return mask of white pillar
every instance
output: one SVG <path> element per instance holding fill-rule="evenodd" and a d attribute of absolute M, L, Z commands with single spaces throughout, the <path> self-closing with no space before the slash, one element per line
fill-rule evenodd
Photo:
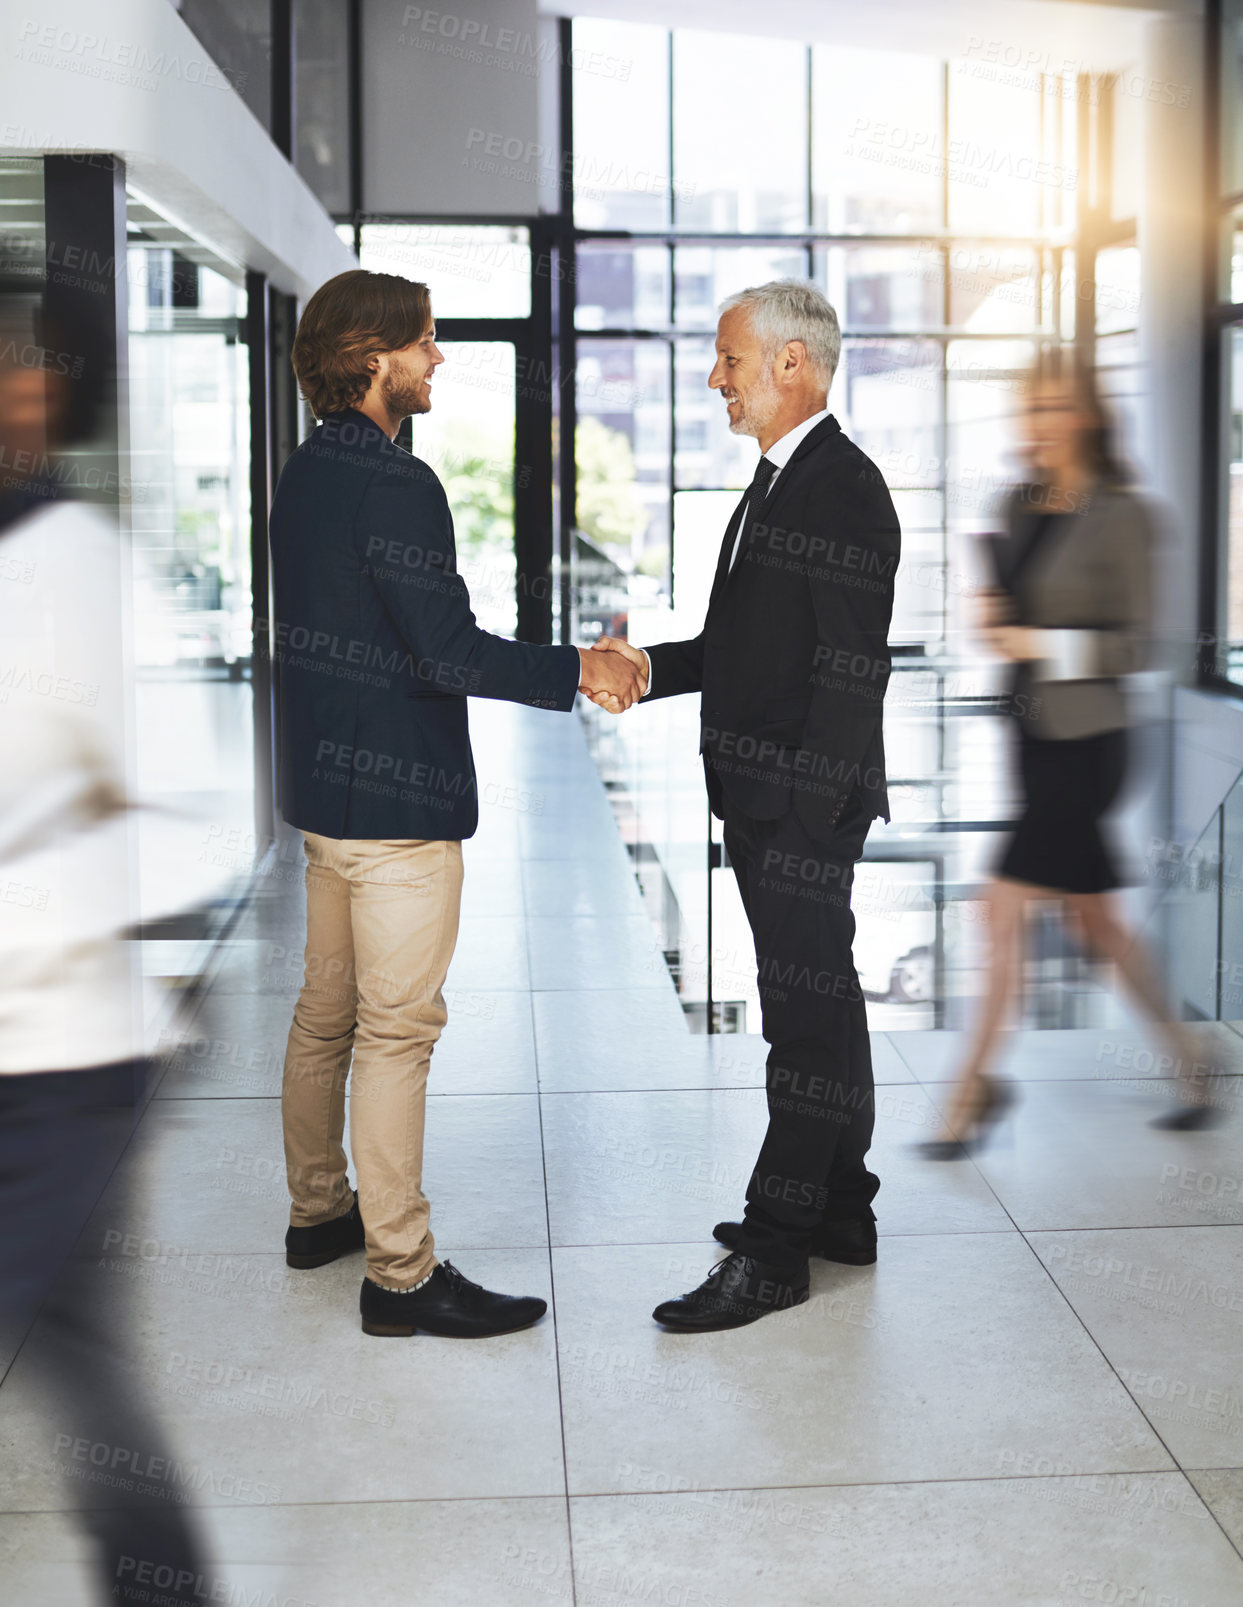
<path fill-rule="evenodd" d="M 1192 674 L 1199 562 L 1199 469 L 1202 433 L 1201 406 L 1202 279 L 1204 128 L 1203 21 L 1159 17 L 1145 24 L 1139 72 L 1126 75 L 1120 93 L 1143 93 L 1140 195 L 1138 225 L 1141 283 L 1139 339 L 1143 394 L 1140 415 L 1141 465 L 1148 483 L 1173 509 L 1175 553 L 1166 553 L 1158 593 L 1157 631 L 1166 644 L 1176 644 L 1180 680 Z"/>

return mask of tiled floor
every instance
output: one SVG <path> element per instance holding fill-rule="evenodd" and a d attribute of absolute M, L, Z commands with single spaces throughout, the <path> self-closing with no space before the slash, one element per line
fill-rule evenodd
<path fill-rule="evenodd" d="M 1078 1601 L 1223 1607 L 1243 1598 L 1243 1117 L 1207 1136 L 1162 1135 L 1146 1126 L 1167 1087 L 1145 1036 L 1135 1031 L 1018 1034 L 1008 1053 L 1020 1105 L 979 1160 L 932 1166 L 912 1151 L 935 1127 L 960 1044 L 953 1034 L 876 1034 L 880 1257 L 875 1269 L 813 1264 L 811 1302 L 741 1331 L 697 1338 L 667 1334 L 649 1320 L 656 1300 L 697 1283 L 716 1256 L 711 1223 L 738 1208 L 763 1122 L 761 1041 L 689 1035 L 576 720 L 484 704 L 473 712 L 482 783 L 516 784 L 519 809 L 485 804 L 481 833 L 468 847 L 464 921 L 447 991 L 452 1018 L 434 1062 L 425 1169 L 438 1245 L 477 1280 L 551 1297 L 550 1316 L 533 1330 L 491 1342 L 369 1340 L 357 1326 L 357 1257 L 308 1274 L 287 1271 L 278 1094 L 284 1038 L 300 973 L 301 882 L 283 860 L 246 914 L 142 1121 L 121 1179 L 104 1195 L 80 1245 L 106 1302 L 125 1314 L 139 1367 L 181 1456 L 237 1478 L 204 1512 L 236 1601 L 341 1607 L 629 1607 L 632 1602 L 688 1607 L 1068 1607 Z M 36 1327 L 0 1387 L 0 1597 L 24 1607 L 87 1603 L 82 1546 L 48 1455 L 34 1375 Z M 139 1246 L 126 1266 L 99 1253 L 127 1232 Z M 202 1383 L 232 1368 L 228 1388 Z"/>

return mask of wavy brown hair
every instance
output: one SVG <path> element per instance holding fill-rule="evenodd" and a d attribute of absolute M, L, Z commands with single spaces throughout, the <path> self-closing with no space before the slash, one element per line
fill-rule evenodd
<path fill-rule="evenodd" d="M 1081 450 L 1086 464 L 1096 479 L 1106 486 L 1120 487 L 1131 483 L 1134 478 L 1129 466 L 1119 451 L 1109 410 L 1100 390 L 1094 370 L 1083 362 L 1073 348 L 1065 346 L 1041 348 L 1028 378 L 1028 398 L 1043 385 L 1061 385 L 1071 389 L 1081 410 L 1090 414 L 1092 421 L 1081 433 Z"/>
<path fill-rule="evenodd" d="M 317 418 L 357 406 L 366 395 L 372 378 L 367 363 L 377 354 L 399 350 L 422 338 L 432 322 L 428 286 L 399 276 L 357 269 L 344 272 L 327 281 L 312 295 L 301 315 L 290 358 L 301 392 Z"/>

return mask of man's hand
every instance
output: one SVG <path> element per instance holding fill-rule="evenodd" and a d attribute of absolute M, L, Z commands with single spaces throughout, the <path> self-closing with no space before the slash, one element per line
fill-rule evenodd
<path fill-rule="evenodd" d="M 647 684 L 647 665 L 645 655 L 620 639 L 602 637 L 588 650 L 579 649 L 582 673 L 579 690 L 599 706 L 619 715 L 644 695 Z"/>

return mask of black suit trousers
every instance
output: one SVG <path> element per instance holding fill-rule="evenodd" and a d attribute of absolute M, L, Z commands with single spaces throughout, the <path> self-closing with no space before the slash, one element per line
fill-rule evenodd
<path fill-rule="evenodd" d="M 865 1006 L 852 955 L 855 924 L 849 901 L 854 873 L 873 816 L 856 793 L 848 800 L 831 840 L 822 844 L 809 836 L 793 808 L 777 820 L 755 820 L 729 811 L 724 820 L 724 838 L 756 946 L 763 1035 L 769 1046 L 766 1081 L 769 1123 L 748 1188 L 740 1251 L 774 1265 L 795 1266 L 805 1261 L 811 1234 L 822 1223 L 869 1215 L 880 1180 L 864 1164 L 873 1133 L 875 1098 Z"/>

